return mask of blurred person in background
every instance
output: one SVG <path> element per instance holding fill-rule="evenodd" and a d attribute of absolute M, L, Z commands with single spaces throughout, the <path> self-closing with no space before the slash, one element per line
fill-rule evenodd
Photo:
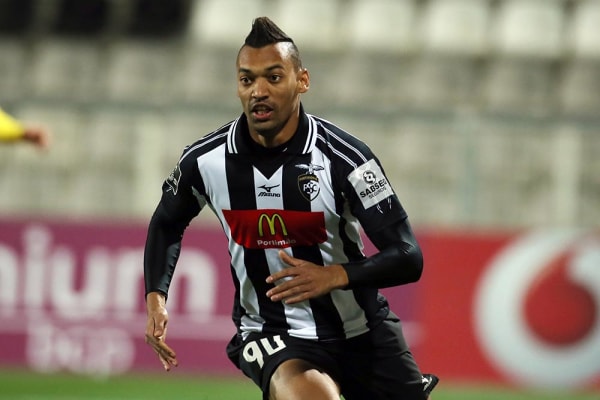
<path fill-rule="evenodd" d="M 44 126 L 26 124 L 12 117 L 1 109 L 0 110 L 0 142 L 25 142 L 30 143 L 41 149 L 45 149 L 49 147 L 50 143 L 50 133 Z"/>
<path fill-rule="evenodd" d="M 227 236 L 235 294 L 232 318 L 238 330 L 226 348 L 229 359 L 261 388 L 264 399 L 339 399 L 342 394 L 346 400 L 426 400 L 439 379 L 432 374 L 422 374 L 403 336 L 401 324 L 378 289 L 417 282 L 421 276 L 424 260 L 406 213 L 384 173 L 383 166 L 365 143 L 328 121 L 305 112 L 299 97 L 309 89 L 310 78 L 293 41 L 267 17 L 254 19 L 251 30 L 237 56 L 238 95 L 244 112 L 237 118 L 185 148 L 172 174 L 164 181 L 162 197 L 150 221 L 144 257 L 147 315 L 146 338 L 167 371 L 178 364 L 176 353 L 166 343 L 168 316 L 166 301 L 180 251 L 185 229 L 206 205 L 216 213 Z M 379 251 L 367 258 L 362 251 L 360 226 Z"/>

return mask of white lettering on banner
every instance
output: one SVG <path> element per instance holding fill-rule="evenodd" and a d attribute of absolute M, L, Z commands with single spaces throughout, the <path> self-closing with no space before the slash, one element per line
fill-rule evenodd
<path fill-rule="evenodd" d="M 17 280 L 17 256 L 15 252 L 8 248 L 0 246 L 0 317 L 7 318 L 15 315 L 16 311 L 17 291 L 18 291 Z"/>
<path fill-rule="evenodd" d="M 103 249 L 92 249 L 87 258 L 85 273 L 81 287 L 75 289 L 75 282 L 77 266 L 73 253 L 64 248 L 59 248 L 55 251 L 52 261 L 52 276 L 48 283 L 50 287 L 48 295 L 52 302 L 52 308 L 59 316 L 67 319 L 102 318 L 106 311 L 106 304 L 112 297 L 106 297 L 110 292 L 108 280 L 112 278 L 111 269 L 111 260 L 107 250 Z M 130 293 L 137 292 L 130 289 Z"/>
<path fill-rule="evenodd" d="M 576 342 L 558 346 L 547 344 L 533 333 L 525 320 L 523 310 L 527 292 L 544 273 L 555 259 L 562 254 L 569 254 L 566 264 L 568 279 L 592 296 L 597 316 L 600 308 L 600 241 L 591 237 L 589 233 L 579 231 L 534 232 L 511 244 L 492 261 L 481 280 L 475 300 L 476 333 L 483 348 L 490 358 L 502 371 L 515 380 L 529 386 L 545 388 L 552 387 L 575 387 L 595 377 L 600 369 L 600 318 L 595 318 L 594 324 Z"/>
<path fill-rule="evenodd" d="M 34 368 L 45 369 L 57 364 L 60 368 L 71 368 L 75 371 L 118 372 L 131 365 L 130 354 L 135 350 L 128 334 L 142 334 L 145 318 L 143 290 L 143 249 L 95 246 L 85 250 L 83 255 L 76 256 L 76 249 L 65 245 L 53 245 L 52 230 L 42 225 L 24 227 L 22 238 L 22 250 L 20 254 L 14 249 L 0 242 L 0 316 L 5 320 L 12 318 L 13 323 L 0 324 L 0 332 L 19 330 L 28 336 L 27 355 Z M 175 276 L 171 284 L 170 313 L 189 323 L 216 322 L 217 268 L 213 259 L 203 251 L 188 248 L 180 256 Z M 182 330 L 170 329 L 170 337 L 175 339 Z M 103 326 L 96 327 L 100 320 Z"/>
<path fill-rule="evenodd" d="M 132 366 L 134 358 L 134 346 L 132 340 L 127 333 L 120 329 L 108 327 L 90 327 L 82 325 L 65 328 L 59 328 L 46 321 L 37 321 L 29 327 L 29 340 L 27 344 L 27 355 L 31 365 L 35 370 L 43 372 L 53 372 L 64 369 L 76 373 L 99 374 L 106 375 L 125 372 Z"/>

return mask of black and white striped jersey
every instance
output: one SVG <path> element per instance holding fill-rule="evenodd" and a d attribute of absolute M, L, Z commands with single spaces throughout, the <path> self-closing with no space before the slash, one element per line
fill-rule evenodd
<path fill-rule="evenodd" d="M 278 257 L 278 250 L 283 249 L 296 257 L 324 266 L 364 259 L 361 228 L 368 234 L 405 218 L 406 214 L 391 186 L 378 160 L 366 144 L 330 122 L 302 111 L 298 130 L 289 142 L 274 149 L 267 149 L 257 144 L 250 138 L 246 119 L 244 115 L 205 136 L 185 149 L 175 169 L 164 183 L 161 204 L 175 225 L 184 227 L 206 206 L 212 209 L 220 221 L 228 241 L 235 292 L 233 319 L 241 334 L 256 331 L 288 334 L 300 338 L 329 340 L 353 337 L 366 332 L 370 326 L 385 317 L 389 311 L 385 298 L 374 288 L 358 288 L 333 291 L 327 295 L 292 305 L 271 301 L 265 294 L 273 286 L 264 282 L 267 276 L 285 267 Z M 148 288 L 166 292 L 171 275 L 158 278 L 164 287 Z M 178 251 L 167 262 L 176 263 Z"/>

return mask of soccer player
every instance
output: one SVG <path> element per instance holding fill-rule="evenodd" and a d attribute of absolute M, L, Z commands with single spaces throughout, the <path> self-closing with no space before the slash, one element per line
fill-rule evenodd
<path fill-rule="evenodd" d="M 346 400 L 427 399 L 438 378 L 420 371 L 404 339 L 399 319 L 377 289 L 419 281 L 423 265 L 422 254 L 405 212 L 380 163 L 368 146 L 336 125 L 305 111 L 299 97 L 309 90 L 310 78 L 294 42 L 267 17 L 254 19 L 251 30 L 237 56 L 238 93 L 244 113 L 232 121 L 185 148 L 175 168 L 164 183 L 162 197 L 150 221 L 144 257 L 147 314 L 146 341 L 154 350 L 167 371 L 178 364 L 176 353 L 165 342 L 168 317 L 166 303 L 185 228 L 206 205 L 218 216 L 228 241 L 235 295 L 232 317 L 237 330 L 226 349 L 230 360 L 261 388 L 264 399 L 339 399 L 342 394 Z M 360 225 L 379 251 L 367 258 L 362 251 Z"/>
<path fill-rule="evenodd" d="M 5 142 L 16 142 L 20 141 L 32 143 L 39 148 L 43 149 L 48 147 L 50 143 L 50 133 L 46 128 L 39 126 L 34 126 L 26 125 L 15 119 L 1 109 L 0 110 L 0 141 Z"/>

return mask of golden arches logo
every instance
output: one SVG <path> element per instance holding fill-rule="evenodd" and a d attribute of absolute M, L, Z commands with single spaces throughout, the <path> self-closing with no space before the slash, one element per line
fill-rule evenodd
<path fill-rule="evenodd" d="M 278 221 L 282 232 L 284 236 L 288 235 L 286 226 L 284 221 L 280 214 L 276 214 L 270 215 L 264 213 L 260 215 L 258 222 L 258 232 L 260 237 L 264 237 L 263 226 L 263 219 L 265 219 L 267 223 L 269 230 L 271 236 L 274 236 L 276 231 L 275 228 L 275 222 Z"/>

